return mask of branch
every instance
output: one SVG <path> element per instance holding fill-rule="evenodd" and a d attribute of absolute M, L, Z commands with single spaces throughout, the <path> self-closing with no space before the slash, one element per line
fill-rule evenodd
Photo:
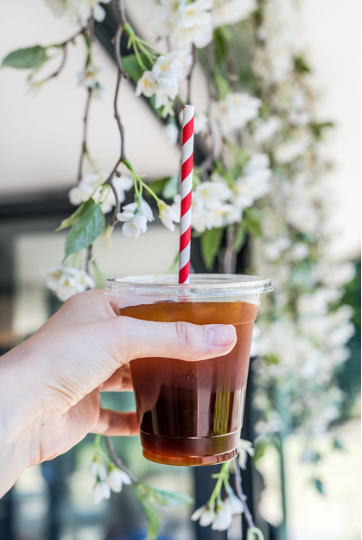
<path fill-rule="evenodd" d="M 191 88 L 192 76 L 196 62 L 197 58 L 197 50 L 195 46 L 196 45 L 192 45 L 192 63 L 187 78 L 187 89 L 188 87 L 187 94 L 187 104 L 191 104 Z"/>
<path fill-rule="evenodd" d="M 125 472 L 130 478 L 132 482 L 133 483 L 137 483 L 138 481 L 137 477 L 124 465 L 122 460 L 119 457 L 116 452 L 113 444 L 109 436 L 105 436 L 105 440 L 108 451 L 111 458 L 114 463 L 117 467 Z"/>
<path fill-rule="evenodd" d="M 226 248 L 224 254 L 223 268 L 223 272 L 227 274 L 234 274 L 236 269 L 236 254 L 234 249 L 235 235 L 235 226 L 231 225 L 227 230 L 227 243 Z"/>
<path fill-rule="evenodd" d="M 236 493 L 238 497 L 242 502 L 244 507 L 244 516 L 248 526 L 248 528 L 255 528 L 254 521 L 247 504 L 247 498 L 243 492 L 242 487 L 242 481 L 240 472 L 240 468 L 238 460 L 238 455 L 235 459 L 235 467 L 236 471 L 235 476 L 235 485 Z"/>
<path fill-rule="evenodd" d="M 85 111 L 83 119 L 83 137 L 79 162 L 77 180 L 78 184 L 82 178 L 83 174 L 83 168 L 84 158 L 88 152 L 87 141 L 88 121 L 90 106 L 93 90 L 93 88 L 87 88 L 87 97 Z"/>
<path fill-rule="evenodd" d="M 118 99 L 122 77 L 127 79 L 128 77 L 122 66 L 121 55 L 120 50 L 121 38 L 124 27 L 127 23 L 123 0 L 118 0 L 116 4 L 116 8 L 119 16 L 119 20 L 117 29 L 114 40 L 114 53 L 117 63 L 117 79 L 113 105 L 114 109 L 114 114 L 118 127 L 120 135 L 120 156 L 117 161 L 105 183 L 109 185 L 113 192 L 116 202 L 111 223 L 111 227 L 115 225 L 117 221 L 117 215 L 120 210 L 120 203 L 118 194 L 113 181 L 114 175 L 120 176 L 117 170 L 120 164 L 126 160 L 125 143 L 125 131 L 118 108 Z"/>
<path fill-rule="evenodd" d="M 88 29 L 86 27 L 82 27 L 78 32 L 63 42 L 57 45 L 51 46 L 49 47 L 58 47 L 62 49 L 62 59 L 60 64 L 58 68 L 54 72 L 36 84 L 43 84 L 58 76 L 62 71 L 65 66 L 67 59 L 67 47 L 69 43 L 74 43 L 76 38 L 80 35 L 84 35 Z"/>

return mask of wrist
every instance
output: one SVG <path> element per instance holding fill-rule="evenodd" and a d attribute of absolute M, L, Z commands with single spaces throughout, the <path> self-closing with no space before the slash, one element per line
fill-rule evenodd
<path fill-rule="evenodd" d="M 12 486 L 20 474 L 28 467 L 36 462 L 37 445 L 35 435 L 41 418 L 36 409 L 34 395 L 27 384 L 30 377 L 26 365 L 26 347 L 21 345 L 0 358 L 0 497 L 4 495 Z"/>

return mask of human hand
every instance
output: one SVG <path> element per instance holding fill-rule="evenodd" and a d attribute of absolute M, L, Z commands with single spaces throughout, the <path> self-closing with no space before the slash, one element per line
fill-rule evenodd
<path fill-rule="evenodd" d="M 67 451 L 85 437 L 88 432 L 110 435 L 132 435 L 138 432 L 136 413 L 123 413 L 99 408 L 99 391 L 119 391 L 132 389 L 128 363 L 134 359 L 145 357 L 160 357 L 175 358 L 191 361 L 206 359 L 227 354 L 236 344 L 236 334 L 233 326 L 225 325 L 201 326 L 183 322 L 175 323 L 164 323 L 144 321 L 118 315 L 118 309 L 103 291 L 89 291 L 71 297 L 54 316 L 37 331 L 34 335 L 0 359 L 0 405 L 3 421 L 0 425 L 0 496 L 9 489 L 22 470 L 29 466 L 55 457 Z"/>

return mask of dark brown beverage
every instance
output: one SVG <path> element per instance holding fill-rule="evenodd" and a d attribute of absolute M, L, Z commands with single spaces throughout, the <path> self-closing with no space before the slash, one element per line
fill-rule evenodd
<path fill-rule="evenodd" d="M 145 457 L 156 462 L 173 465 L 201 465 L 212 464 L 228 460 L 235 456 L 242 423 L 253 324 L 257 314 L 258 305 L 240 301 L 228 302 L 170 302 L 138 305 L 121 309 L 119 314 L 145 320 L 164 322 L 185 321 L 197 324 L 234 324 L 237 334 L 237 344 L 228 355 L 203 361 L 193 362 L 164 358 L 143 358 L 131 361 L 131 370 L 141 431 L 141 440 Z"/>

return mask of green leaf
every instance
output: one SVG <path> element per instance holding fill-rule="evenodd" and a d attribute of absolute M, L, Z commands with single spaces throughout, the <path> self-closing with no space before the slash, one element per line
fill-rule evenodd
<path fill-rule="evenodd" d="M 264 536 L 262 532 L 259 528 L 255 527 L 251 527 L 253 528 L 248 528 L 247 533 L 246 540 L 264 540 Z"/>
<path fill-rule="evenodd" d="M 324 495 L 324 488 L 323 484 L 321 480 L 317 478 L 314 478 L 313 481 L 313 483 L 315 487 L 320 494 Z"/>
<path fill-rule="evenodd" d="M 122 59 L 122 64 L 124 69 L 127 73 L 133 82 L 137 82 L 142 76 L 144 71 L 140 65 L 137 59 L 136 55 L 132 54 L 133 55 L 124 56 Z M 149 62 L 144 54 L 140 53 L 141 59 L 144 65 L 147 66 L 149 65 Z"/>
<path fill-rule="evenodd" d="M 72 227 L 79 219 L 84 213 L 91 204 L 94 204 L 94 200 L 91 198 L 84 203 L 78 207 L 76 211 L 67 218 L 61 222 L 61 225 L 56 229 L 56 233 L 57 232 L 66 228 Z"/>
<path fill-rule="evenodd" d="M 173 197 L 179 192 L 180 176 L 178 175 L 172 175 L 166 183 L 162 192 L 163 197 L 167 199 L 173 199 Z"/>
<path fill-rule="evenodd" d="M 177 506 L 183 504 L 192 504 L 193 500 L 190 496 L 184 493 L 175 491 L 176 492 L 171 492 L 159 489 L 159 488 L 152 487 L 151 495 L 154 500 L 159 504 L 163 506 Z"/>
<path fill-rule="evenodd" d="M 244 211 L 244 224 L 251 235 L 259 237 L 263 237 L 262 224 L 262 213 L 258 209 L 254 208 L 250 208 Z"/>
<path fill-rule="evenodd" d="M 246 238 L 245 230 L 243 221 L 241 221 L 238 225 L 235 236 L 234 245 L 234 249 L 235 253 L 239 253 L 242 247 L 244 246 Z"/>
<path fill-rule="evenodd" d="M 27 69 L 38 68 L 48 60 L 48 57 L 46 53 L 46 48 L 38 45 L 31 47 L 17 50 L 10 53 L 3 59 L 1 66 L 4 67 L 11 67 L 19 69 Z"/>
<path fill-rule="evenodd" d="M 224 228 L 215 228 L 210 230 L 206 230 L 201 237 L 201 251 L 204 263 L 207 269 L 211 270 L 213 266 L 215 258 L 219 250 L 223 236 Z"/>
<path fill-rule="evenodd" d="M 220 68 L 223 67 L 225 59 L 227 55 L 230 38 L 230 33 L 227 27 L 219 27 L 214 30 L 214 43 L 215 59 L 216 63 Z"/>
<path fill-rule="evenodd" d="M 343 445 L 340 440 L 335 438 L 332 443 L 332 446 L 333 450 L 343 450 L 345 449 Z"/>
<path fill-rule="evenodd" d="M 167 183 L 170 179 L 169 177 L 165 178 L 164 178 L 150 182 L 148 183 L 149 187 L 153 190 L 156 195 L 158 195 L 162 194 L 164 188 Z"/>
<path fill-rule="evenodd" d="M 330 121 L 325 121 L 327 122 L 313 122 L 309 124 L 310 127 L 313 133 L 313 134 L 317 140 L 321 140 L 324 134 L 324 130 L 329 128 L 333 128 L 334 127 L 334 123 Z"/>
<path fill-rule="evenodd" d="M 66 239 L 64 260 L 69 256 L 91 245 L 98 236 L 104 232 L 105 228 L 105 217 L 99 205 L 93 202 L 86 210 L 68 233 Z"/>
<path fill-rule="evenodd" d="M 161 524 L 161 516 L 159 511 L 155 505 L 150 501 L 147 495 L 143 489 L 139 489 L 141 483 L 137 482 L 134 487 L 134 491 L 135 495 L 139 502 L 144 512 L 147 522 L 147 539 L 152 540 L 156 539 L 158 534 L 159 528 Z"/>
<path fill-rule="evenodd" d="M 297 73 L 303 74 L 307 74 L 311 73 L 311 69 L 303 57 L 295 57 L 294 60 L 294 68 Z"/>

